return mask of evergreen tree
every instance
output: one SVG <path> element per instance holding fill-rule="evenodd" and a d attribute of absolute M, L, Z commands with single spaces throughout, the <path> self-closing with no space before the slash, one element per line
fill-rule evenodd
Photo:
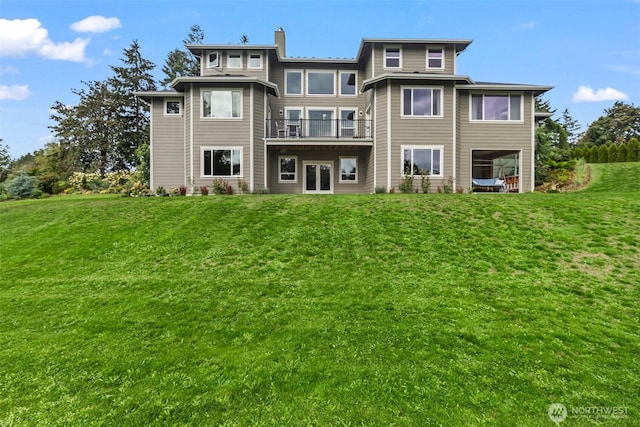
<path fill-rule="evenodd" d="M 160 81 L 160 85 L 168 89 L 171 82 L 177 77 L 192 76 L 196 76 L 200 75 L 200 60 L 188 50 L 187 45 L 193 45 L 202 44 L 204 39 L 204 31 L 197 25 L 190 26 L 190 31 L 186 39 L 183 40 L 184 49 L 174 49 L 168 55 L 162 68 L 162 72 L 165 74 L 165 78 Z"/>
<path fill-rule="evenodd" d="M 594 145 L 589 148 L 588 146 L 587 149 L 589 149 L 589 163 L 599 163 L 599 147 Z"/>
<path fill-rule="evenodd" d="M 609 154 L 608 146 L 603 144 L 599 146 L 598 151 L 598 163 L 607 163 Z"/>
<path fill-rule="evenodd" d="M 581 135 L 580 130 L 581 127 L 578 121 L 573 118 L 570 113 L 567 107 L 563 112 L 559 122 L 564 129 L 567 135 L 568 142 L 570 146 L 575 146 L 579 139 Z"/>
<path fill-rule="evenodd" d="M 626 144 L 621 144 L 617 146 L 618 151 L 617 156 L 617 161 L 620 162 L 626 162 L 627 160 L 627 148 Z"/>
<path fill-rule="evenodd" d="M 633 137 L 640 138 L 640 107 L 636 107 L 632 104 L 627 104 L 618 100 L 612 107 L 604 111 L 605 114 L 592 123 L 582 137 L 579 143 L 588 145 L 592 144 L 599 145 L 605 144 L 612 141 L 617 144 L 623 143 Z"/>
<path fill-rule="evenodd" d="M 607 147 L 608 154 L 607 161 L 609 163 L 613 163 L 617 162 L 617 146 L 614 144 L 609 144 Z"/>
<path fill-rule="evenodd" d="M 0 183 L 6 180 L 8 176 L 9 170 L 11 163 L 11 158 L 9 154 L 9 147 L 3 144 L 2 143 L 3 139 L 0 139 Z"/>
<path fill-rule="evenodd" d="M 640 160 L 639 155 L 640 142 L 635 138 L 631 138 L 628 143 L 627 146 L 627 161 L 630 162 L 636 162 Z"/>

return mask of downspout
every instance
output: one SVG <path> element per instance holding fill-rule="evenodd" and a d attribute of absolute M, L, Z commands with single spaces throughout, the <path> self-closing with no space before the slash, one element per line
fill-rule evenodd
<path fill-rule="evenodd" d="M 250 146 L 249 173 L 250 177 L 249 178 L 250 190 L 253 191 L 254 171 L 254 135 L 255 137 L 254 128 L 254 115 L 255 111 L 254 106 L 254 96 L 255 84 L 252 83 L 250 93 Z"/>
<path fill-rule="evenodd" d="M 391 112 L 391 81 L 387 80 L 387 136 L 387 191 L 390 191 L 391 187 L 391 172 L 392 168 L 391 155 L 391 130 L 391 121 L 392 117 Z"/>
<path fill-rule="evenodd" d="M 190 194 L 193 194 L 194 176 L 194 137 L 193 133 L 194 127 L 194 102 L 193 83 L 190 83 L 190 108 L 191 112 L 190 117 L 190 162 L 189 185 L 189 190 Z"/>
<path fill-rule="evenodd" d="M 458 118 L 457 103 L 457 94 L 456 83 L 454 80 L 452 89 L 453 93 L 453 141 L 452 148 L 453 146 L 452 161 L 452 173 L 454 185 L 456 187 L 458 186 L 457 179 L 457 157 L 458 159 L 457 150 L 457 122 Z"/>

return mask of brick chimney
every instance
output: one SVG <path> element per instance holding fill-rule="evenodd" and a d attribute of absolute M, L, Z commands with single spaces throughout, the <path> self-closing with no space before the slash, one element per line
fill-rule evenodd
<path fill-rule="evenodd" d="M 281 58 L 287 57 L 286 56 L 286 41 L 285 32 L 282 27 L 278 27 L 274 34 L 275 36 L 275 45 L 277 46 L 278 52 Z"/>

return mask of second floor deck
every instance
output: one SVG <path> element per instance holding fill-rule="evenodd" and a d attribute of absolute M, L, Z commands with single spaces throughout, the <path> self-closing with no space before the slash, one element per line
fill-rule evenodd
<path fill-rule="evenodd" d="M 372 120 L 362 119 L 338 119 L 324 118 L 322 119 L 266 119 L 266 134 L 268 139 L 300 139 L 304 138 L 309 139 L 372 139 Z"/>

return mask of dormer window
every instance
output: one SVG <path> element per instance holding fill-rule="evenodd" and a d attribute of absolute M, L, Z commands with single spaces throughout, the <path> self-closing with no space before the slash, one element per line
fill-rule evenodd
<path fill-rule="evenodd" d="M 248 64 L 248 68 L 251 69 L 261 69 L 262 67 L 262 55 L 259 53 L 252 53 L 250 54 L 249 55 Z"/>
<path fill-rule="evenodd" d="M 233 52 L 228 54 L 227 63 L 227 68 L 242 68 L 242 57 L 241 53 L 237 53 Z"/>
<path fill-rule="evenodd" d="M 427 65 L 426 63 L 428 69 L 444 69 L 443 58 L 443 49 L 428 49 L 427 52 Z"/>
<path fill-rule="evenodd" d="M 210 52 L 208 56 L 208 68 L 215 68 L 220 66 L 219 61 L 219 53 L 217 52 Z"/>
<path fill-rule="evenodd" d="M 384 64 L 384 68 L 401 68 L 401 49 L 398 47 L 385 47 Z"/>

